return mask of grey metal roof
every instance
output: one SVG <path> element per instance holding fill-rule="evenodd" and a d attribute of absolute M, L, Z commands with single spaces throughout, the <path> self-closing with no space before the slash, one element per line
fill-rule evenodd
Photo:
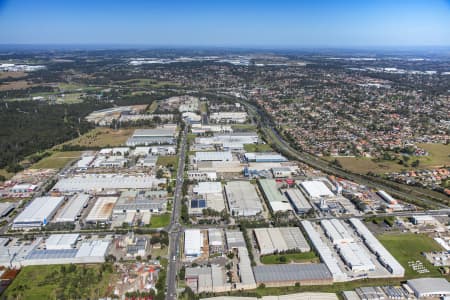
<path fill-rule="evenodd" d="M 253 268 L 253 271 L 255 276 L 256 282 L 260 283 L 269 282 L 292 281 L 315 280 L 332 279 L 332 275 L 324 263 L 318 263 L 316 264 L 297 264 L 275 265 L 271 265 L 257 266 Z"/>
<path fill-rule="evenodd" d="M 446 279 L 442 278 L 419 278 L 417 279 L 412 279 L 407 281 L 407 284 L 415 291 L 419 294 L 429 295 L 432 294 L 439 294 L 437 295 L 443 294 L 450 295 L 450 283 Z"/>

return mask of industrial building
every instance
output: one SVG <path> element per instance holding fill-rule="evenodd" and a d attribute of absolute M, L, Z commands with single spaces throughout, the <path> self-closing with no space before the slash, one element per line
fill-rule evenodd
<path fill-rule="evenodd" d="M 272 212 L 285 211 L 291 211 L 292 208 L 288 200 L 282 192 L 279 189 L 275 180 L 271 179 L 259 179 L 258 182 L 262 192 L 272 211 Z"/>
<path fill-rule="evenodd" d="M 227 200 L 231 215 L 236 216 L 245 216 L 243 217 L 258 215 L 263 209 L 258 195 L 254 185 L 247 181 L 230 181 L 224 187 Z"/>
<path fill-rule="evenodd" d="M 172 145 L 176 144 L 176 136 L 177 134 L 176 129 L 176 125 L 171 126 L 167 126 L 151 129 L 136 129 L 133 135 L 127 140 L 126 145 L 129 146 L 142 146 L 159 144 L 162 145 Z"/>
<path fill-rule="evenodd" d="M 302 285 L 319 285 L 330 284 L 334 281 L 332 275 L 324 263 L 317 263 L 313 264 L 291 264 L 269 265 L 258 265 L 253 268 L 257 284 L 264 284 L 269 287 L 292 286 L 299 282 Z"/>
<path fill-rule="evenodd" d="M 231 161 L 233 160 L 232 153 L 228 151 L 216 152 L 210 151 L 212 152 L 196 152 L 194 158 L 195 162 L 209 162 L 218 161 L 220 162 Z"/>
<path fill-rule="evenodd" d="M 211 228 L 209 229 L 208 230 L 208 236 L 209 250 L 210 254 L 213 253 L 223 253 L 225 248 L 224 245 L 224 237 L 223 230 L 221 229 L 215 228 Z"/>
<path fill-rule="evenodd" d="M 149 212 L 158 213 L 166 210 L 167 200 L 167 190 L 150 190 L 146 191 L 142 190 L 128 190 L 122 192 L 115 205 L 113 211 L 114 214 L 119 214 L 131 212 L 143 212 L 147 211 Z"/>
<path fill-rule="evenodd" d="M 217 180 L 217 173 L 214 171 L 202 171 L 204 172 L 198 171 L 189 171 L 187 172 L 188 178 L 189 180 L 202 181 L 213 181 Z"/>
<path fill-rule="evenodd" d="M 242 151 L 245 144 L 257 144 L 259 141 L 259 137 L 257 133 L 253 132 L 238 132 L 236 133 L 226 133 L 228 134 L 221 133 L 217 133 L 213 135 L 215 136 L 209 137 L 199 137 L 195 139 L 195 143 L 201 145 L 213 145 L 222 147 L 222 149 L 229 151 Z"/>
<path fill-rule="evenodd" d="M 298 188 L 290 188 L 286 190 L 285 194 L 288 199 L 290 202 L 296 213 L 300 214 L 304 214 L 309 212 L 312 208 L 311 204 L 308 201 Z"/>
<path fill-rule="evenodd" d="M 75 248 L 77 242 L 80 235 L 78 234 L 51 234 L 45 241 L 45 249 L 48 250 L 58 250 L 71 249 Z"/>
<path fill-rule="evenodd" d="M 114 206 L 118 199 L 118 197 L 114 196 L 102 196 L 98 197 L 94 205 L 85 220 L 86 222 L 91 223 L 107 223 L 110 221 Z"/>
<path fill-rule="evenodd" d="M 189 213 L 194 214 L 201 215 L 203 209 L 208 208 L 218 212 L 225 210 L 225 206 L 221 182 L 199 182 L 193 189 L 194 197 L 190 200 Z"/>
<path fill-rule="evenodd" d="M 244 154 L 245 159 L 249 162 L 265 163 L 270 162 L 287 162 L 288 160 L 287 158 L 282 155 L 278 153 L 272 152 L 248 152 Z"/>
<path fill-rule="evenodd" d="M 18 184 L 15 184 L 10 190 L 11 193 L 19 194 L 20 193 L 27 193 L 35 191 L 37 187 L 38 186 L 33 184 L 27 183 L 22 183 Z"/>
<path fill-rule="evenodd" d="M 64 201 L 64 197 L 49 197 L 38 197 L 33 200 L 13 221 L 13 228 L 29 228 L 45 226 L 50 220 Z"/>
<path fill-rule="evenodd" d="M 166 179 L 158 179 L 154 176 L 142 175 L 128 175 L 106 174 L 87 174 L 83 175 L 79 175 L 67 178 L 60 179 L 52 189 L 53 191 L 66 192 L 91 192 L 107 190 L 128 189 L 145 189 L 156 188 L 160 185 L 166 184 Z"/>
<path fill-rule="evenodd" d="M 361 221 L 361 220 L 352 217 L 349 221 L 363 240 L 368 249 L 377 256 L 378 259 L 381 264 L 390 271 L 393 276 L 399 277 L 403 277 L 405 273 L 405 270 L 400 264 L 389 252 L 375 237 Z"/>
<path fill-rule="evenodd" d="M 242 232 L 237 230 L 226 230 L 225 233 L 227 245 L 228 250 L 231 251 L 232 249 L 236 249 L 242 247 L 246 247 L 246 243 Z"/>
<path fill-rule="evenodd" d="M 284 166 L 286 167 L 275 167 L 271 168 L 274 178 L 284 178 L 291 177 L 293 173 L 293 171 L 290 167 Z"/>
<path fill-rule="evenodd" d="M 0 205 L 0 217 L 2 218 L 7 216 L 15 207 L 14 203 L 8 202 L 1 202 Z"/>
<path fill-rule="evenodd" d="M 200 172 L 216 172 L 220 174 L 230 173 L 234 173 L 238 174 L 242 173 L 243 167 L 240 162 L 241 161 L 235 160 L 232 160 L 228 161 L 206 161 L 198 162 L 197 165 L 197 171 Z"/>
<path fill-rule="evenodd" d="M 303 292 L 305 293 L 300 293 L 281 295 L 277 295 L 263 296 L 262 298 L 252 297 L 247 297 L 235 296 L 237 297 L 229 296 L 223 296 L 207 298 L 200 298 L 203 300 L 337 300 L 339 299 L 336 294 L 332 293 L 312 292 Z"/>
<path fill-rule="evenodd" d="M 196 124 L 192 124 L 191 128 L 191 132 L 198 135 L 201 134 L 205 134 L 206 132 L 223 133 L 232 133 L 233 131 L 232 127 L 228 125 L 214 125 Z"/>
<path fill-rule="evenodd" d="M 313 246 L 318 253 L 323 263 L 325 263 L 333 278 L 333 280 L 338 282 L 347 280 L 347 274 L 343 272 L 339 266 L 337 258 L 334 256 L 333 251 L 329 248 L 327 244 L 323 242 L 319 234 L 313 226 L 311 222 L 305 220 L 301 222 L 301 223 L 309 238 Z"/>
<path fill-rule="evenodd" d="M 203 240 L 203 236 L 202 232 L 198 229 L 187 229 L 186 231 L 185 229 L 184 240 L 184 254 L 187 259 L 194 259 L 198 257 L 202 254 Z"/>
<path fill-rule="evenodd" d="M 248 116 L 246 112 L 215 112 L 210 114 L 209 118 L 211 122 L 216 123 L 241 123 L 241 124 L 246 122 Z"/>
<path fill-rule="evenodd" d="M 309 245 L 298 227 L 280 227 L 276 228 L 256 228 L 253 230 L 261 255 L 271 254 L 277 252 L 283 252 L 289 250 L 297 250 L 303 252 L 307 252 L 311 250 Z"/>
<path fill-rule="evenodd" d="M 311 181 L 305 181 L 300 183 L 300 186 L 310 201 L 317 201 L 323 198 L 329 198 L 334 196 L 330 189 L 326 186 L 324 182 L 319 180 L 313 180 Z"/>
<path fill-rule="evenodd" d="M 186 285 L 190 287 L 195 293 L 210 292 L 225 292 L 231 290 L 231 284 L 226 282 L 225 270 L 221 267 L 217 265 L 213 265 L 209 266 L 190 268 L 186 268 L 185 279 Z"/>
<path fill-rule="evenodd" d="M 90 198 L 89 194 L 82 193 L 78 193 L 71 197 L 67 202 L 58 215 L 57 214 L 53 222 L 63 223 L 61 222 L 75 222 L 81 215 L 82 210 L 86 207 Z"/>
<path fill-rule="evenodd" d="M 415 295 L 417 298 L 436 297 L 443 297 L 450 296 L 450 283 L 446 279 L 442 278 L 418 278 L 416 279 L 411 279 L 407 281 L 407 285 L 413 290 Z"/>
<path fill-rule="evenodd" d="M 324 220 L 320 221 L 320 223 L 324 231 L 327 236 L 332 242 L 334 245 L 346 243 L 350 243 L 354 242 L 354 238 L 351 235 L 344 227 L 340 221 L 336 219 L 331 219 L 333 220 Z"/>

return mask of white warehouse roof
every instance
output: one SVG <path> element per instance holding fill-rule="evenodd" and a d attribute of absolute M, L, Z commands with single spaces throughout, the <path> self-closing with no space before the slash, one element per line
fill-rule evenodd
<path fill-rule="evenodd" d="M 70 198 L 68 202 L 62 210 L 58 217 L 56 216 L 54 221 L 57 222 L 74 222 L 84 206 L 86 205 L 89 199 L 89 195 L 88 194 L 80 193 Z"/>
<path fill-rule="evenodd" d="M 335 195 L 330 191 L 330 189 L 321 181 L 317 180 L 314 180 L 310 181 L 305 181 L 300 183 L 300 184 L 308 195 L 311 198 L 330 197 Z"/>
<path fill-rule="evenodd" d="M 193 191 L 194 193 L 199 194 L 220 193 L 222 193 L 222 186 L 221 182 L 199 182 L 195 187 L 194 185 Z"/>
<path fill-rule="evenodd" d="M 109 196 L 105 197 L 99 197 L 90 212 L 86 219 L 87 222 L 104 222 L 108 221 L 112 213 L 114 206 L 118 199 L 118 197 L 114 196 Z"/>
<path fill-rule="evenodd" d="M 222 151 L 224 152 L 196 152 L 195 157 L 195 161 L 199 162 L 202 161 L 230 161 L 232 160 L 232 156 L 231 152 L 227 151 Z"/>
<path fill-rule="evenodd" d="M 203 245 L 203 238 L 200 230 L 198 229 L 187 229 L 189 230 L 185 230 L 185 246 L 184 248 L 185 256 L 190 257 L 196 257 L 200 255 L 201 253 L 201 249 Z"/>
<path fill-rule="evenodd" d="M 14 227 L 29 226 L 36 226 L 45 225 L 53 215 L 64 200 L 64 197 L 38 197 L 33 200 L 15 219 L 13 223 Z"/>
<path fill-rule="evenodd" d="M 48 250 L 55 250 L 68 249 L 72 249 L 76 243 L 79 236 L 79 234 L 52 234 L 47 238 L 45 242 L 47 251 Z"/>
<path fill-rule="evenodd" d="M 446 279 L 442 278 L 419 278 L 417 279 L 412 279 L 407 281 L 408 287 L 409 285 L 414 292 L 416 297 L 422 297 L 445 296 L 450 296 L 450 283 Z"/>

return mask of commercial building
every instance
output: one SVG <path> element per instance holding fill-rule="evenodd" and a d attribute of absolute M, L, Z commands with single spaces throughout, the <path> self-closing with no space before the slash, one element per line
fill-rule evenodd
<path fill-rule="evenodd" d="M 210 114 L 209 118 L 211 122 L 216 123 L 244 123 L 248 120 L 247 119 L 248 116 L 246 112 L 215 112 Z"/>
<path fill-rule="evenodd" d="M 236 216 L 244 216 L 242 217 L 253 216 L 259 214 L 262 210 L 262 205 L 254 185 L 247 181 L 230 181 L 224 187 L 227 200 L 231 215 Z"/>
<path fill-rule="evenodd" d="M 244 154 L 245 159 L 249 162 L 265 163 L 270 162 L 287 162 L 288 160 L 287 158 L 282 155 L 278 153 L 272 152 L 248 152 Z"/>
<path fill-rule="evenodd" d="M 89 194 L 82 193 L 78 193 L 71 197 L 64 206 L 59 214 L 55 217 L 54 222 L 75 222 L 81 215 L 82 210 L 86 207 L 90 198 Z"/>
<path fill-rule="evenodd" d="M 300 285 L 319 285 L 330 284 L 334 281 L 332 275 L 324 263 L 317 263 L 313 264 L 292 264 L 270 265 L 260 265 L 253 268 L 257 284 L 264 284 L 269 287 L 290 286 L 300 283 Z"/>
<path fill-rule="evenodd" d="M 233 132 L 233 130 L 231 126 L 227 125 L 212 125 L 196 124 L 192 124 L 191 128 L 191 132 L 194 134 L 205 134 L 206 132 L 223 133 L 229 133 Z"/>
<path fill-rule="evenodd" d="M 443 297 L 450 296 L 450 283 L 446 279 L 442 278 L 419 278 L 417 279 L 412 279 L 407 281 L 407 285 L 413 290 L 415 295 L 417 298 L 436 297 Z"/>
<path fill-rule="evenodd" d="M 334 195 L 331 191 L 325 184 L 323 181 L 317 180 L 313 180 L 311 181 L 305 181 L 300 183 L 300 186 L 310 200 L 315 201 L 319 200 L 322 198 L 326 198 L 333 197 Z"/>
<path fill-rule="evenodd" d="M 232 153 L 228 151 L 219 152 L 215 152 L 211 151 L 212 152 L 196 152 L 195 155 L 195 159 L 194 157 L 195 162 L 212 162 L 216 161 L 221 162 L 231 161 L 233 160 Z"/>
<path fill-rule="evenodd" d="M 17 193 L 15 194 L 23 193 L 27 193 L 35 191 L 37 187 L 38 186 L 33 184 L 27 183 L 22 183 L 20 184 L 16 184 L 10 189 L 11 193 Z"/>
<path fill-rule="evenodd" d="M 118 199 L 118 197 L 114 196 L 102 196 L 98 197 L 94 205 L 85 220 L 86 222 L 93 223 L 106 223 L 110 221 L 114 206 Z"/>
<path fill-rule="evenodd" d="M 189 171 L 187 172 L 188 178 L 189 180 L 202 181 L 213 181 L 217 180 L 217 173 L 214 171 L 202 171 L 204 172 L 198 171 Z"/>
<path fill-rule="evenodd" d="M 319 255 L 322 261 L 326 265 L 328 269 L 331 273 L 333 280 L 338 282 L 347 280 L 347 274 L 343 272 L 339 266 L 337 258 L 334 256 L 333 251 L 329 248 L 327 244 L 323 242 L 319 234 L 314 227 L 311 222 L 305 220 L 301 222 L 301 223 L 309 238 L 313 246 Z"/>
<path fill-rule="evenodd" d="M 203 242 L 203 235 L 199 229 L 187 229 L 186 231 L 185 229 L 184 240 L 184 254 L 187 259 L 194 259 L 200 256 L 202 252 Z"/>
<path fill-rule="evenodd" d="M 289 167 L 274 167 L 270 170 L 272 170 L 272 173 L 275 178 L 284 178 L 291 177 L 293 173 L 292 169 Z"/>
<path fill-rule="evenodd" d="M 136 129 L 133 135 L 127 140 L 126 145 L 129 146 L 140 146 L 160 144 L 161 145 L 172 145 L 176 144 L 176 137 L 177 133 L 176 130 L 176 126 L 163 126 L 165 127 L 160 127 L 152 129 Z"/>
<path fill-rule="evenodd" d="M 129 189 L 147 189 L 156 188 L 160 185 L 164 185 L 166 183 L 166 179 L 159 179 L 153 176 L 141 175 L 129 175 L 107 174 L 86 174 L 84 175 L 78 175 L 71 177 L 60 179 L 52 189 L 52 190 L 62 192 L 93 192 L 106 190 Z"/>
<path fill-rule="evenodd" d="M 167 191 L 165 190 L 148 191 L 140 190 L 141 191 L 133 190 L 129 190 L 121 193 L 120 197 L 115 205 L 113 210 L 114 214 L 119 214 L 131 212 L 144 212 L 146 211 L 156 213 L 160 212 L 165 211 L 167 203 Z"/>
<path fill-rule="evenodd" d="M 277 228 L 257 228 L 253 230 L 255 235 L 256 239 L 261 255 L 271 254 L 277 252 L 281 252 L 289 250 L 297 250 L 302 252 L 306 252 L 311 250 L 309 245 L 298 227 L 281 227 Z"/>
<path fill-rule="evenodd" d="M 290 188 L 286 190 L 285 194 L 288 199 L 290 202 L 296 213 L 301 214 L 303 214 L 309 212 L 312 208 L 311 204 L 310 204 L 298 188 Z"/>
<path fill-rule="evenodd" d="M 23 228 L 38 227 L 45 226 L 50 220 L 64 201 L 64 197 L 38 197 L 33 200 L 13 221 L 13 228 Z"/>
<path fill-rule="evenodd" d="M 279 189 L 275 180 L 271 179 L 259 179 L 258 183 L 264 196 L 270 207 L 273 212 L 284 211 L 288 211 L 293 210 L 288 200 L 282 192 Z"/>
<path fill-rule="evenodd" d="M 405 270 L 395 258 L 383 246 L 360 220 L 352 217 L 349 221 L 363 240 L 368 249 L 374 253 L 377 257 L 380 263 L 390 271 L 393 276 L 403 277 L 405 273 Z"/>

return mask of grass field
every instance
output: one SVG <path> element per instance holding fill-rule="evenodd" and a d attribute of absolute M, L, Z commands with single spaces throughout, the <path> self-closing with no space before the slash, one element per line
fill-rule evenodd
<path fill-rule="evenodd" d="M 247 152 L 269 152 L 273 151 L 273 150 L 269 144 L 244 144 L 244 150 Z"/>
<path fill-rule="evenodd" d="M 319 262 L 319 258 L 316 256 L 314 252 L 310 251 L 310 252 L 299 253 L 281 254 L 265 255 L 260 257 L 261 263 L 266 264 L 282 264 L 294 262 L 299 263 L 314 262 Z M 285 260 L 281 259 L 284 256 Z"/>
<path fill-rule="evenodd" d="M 168 213 L 164 214 L 158 215 L 152 215 L 151 217 L 150 224 L 150 228 L 159 228 L 167 226 L 170 222 L 170 216 L 172 216 Z"/>
<path fill-rule="evenodd" d="M 235 124 L 231 125 L 232 129 L 236 131 L 253 131 L 257 129 L 257 126 L 254 124 Z"/>
<path fill-rule="evenodd" d="M 431 265 L 421 253 L 421 252 L 442 251 L 442 248 L 432 239 L 424 235 L 408 233 L 409 234 L 385 234 L 377 236 L 380 241 L 386 248 L 399 262 L 405 269 L 405 276 L 409 278 L 420 277 L 439 276 L 440 274 L 437 268 Z M 421 261 L 426 268 L 430 271 L 430 273 L 420 274 L 413 270 L 408 264 L 409 261 Z"/>
<path fill-rule="evenodd" d="M 147 110 L 148 113 L 153 113 L 157 110 L 158 106 L 158 101 L 153 101 L 149 106 Z"/>
<path fill-rule="evenodd" d="M 55 152 L 51 155 L 42 159 L 36 163 L 31 166 L 30 168 L 35 169 L 47 169 L 45 168 L 59 169 L 63 168 L 65 165 L 71 161 L 80 157 L 82 152 L 80 151 L 67 151 L 65 152 Z"/>
<path fill-rule="evenodd" d="M 112 268 L 101 268 L 105 265 L 97 264 L 95 265 L 56 265 L 34 266 L 28 266 L 23 268 L 17 277 L 7 289 L 4 295 L 9 299 L 25 299 L 29 300 L 54 299 L 85 299 L 89 298 L 94 299 L 108 295 L 108 285 L 111 279 L 112 273 Z"/>
<path fill-rule="evenodd" d="M 172 166 L 176 171 L 176 169 L 178 165 L 178 159 L 179 159 L 178 155 L 170 155 L 168 156 L 159 156 L 156 163 L 158 167 L 159 166 L 169 167 Z"/>
<path fill-rule="evenodd" d="M 8 172 L 4 169 L 0 169 L 0 175 L 5 177 L 6 180 L 10 179 L 14 174 L 15 173 L 10 173 Z"/>
<path fill-rule="evenodd" d="M 410 166 L 408 167 L 401 165 L 396 161 L 388 161 L 374 162 L 371 158 L 355 157 L 324 157 L 325 160 L 331 161 L 337 159 L 345 169 L 349 170 L 356 173 L 365 174 L 369 171 L 380 174 L 391 172 L 399 172 L 403 170 L 408 170 L 440 167 L 446 165 L 450 165 L 450 145 L 438 144 L 418 144 L 418 146 L 429 152 L 429 156 L 419 157 L 411 157 L 409 164 L 417 159 L 420 161 L 419 166 L 416 168 Z"/>
<path fill-rule="evenodd" d="M 134 131 L 134 129 L 123 129 L 115 130 L 108 128 L 96 128 L 81 136 L 63 144 L 72 145 L 77 145 L 85 147 L 99 147 L 120 146 L 124 144 Z M 58 150 L 59 145 L 54 147 Z"/>

